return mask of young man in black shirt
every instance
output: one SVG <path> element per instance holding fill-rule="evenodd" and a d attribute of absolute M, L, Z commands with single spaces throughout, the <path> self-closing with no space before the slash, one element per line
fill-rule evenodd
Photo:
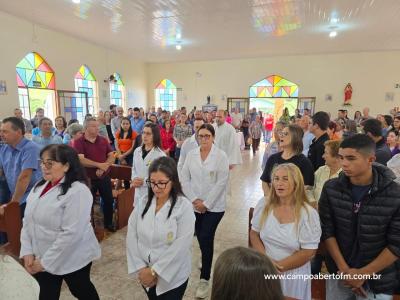
<path fill-rule="evenodd" d="M 357 299 L 364 297 L 371 299 L 390 299 L 394 292 L 399 286 L 397 275 L 396 262 L 400 256 L 400 185 L 394 181 L 395 175 L 386 167 L 380 164 L 375 164 L 375 143 L 369 136 L 361 134 L 357 134 L 344 140 L 340 145 L 339 154 L 343 171 L 338 178 L 327 181 L 323 188 L 319 203 L 319 209 L 322 231 L 321 239 L 325 244 L 329 256 L 326 257 L 326 264 L 331 274 L 342 273 L 352 275 L 353 277 L 340 280 L 336 279 L 327 280 L 327 300 L 334 299 Z M 370 275 L 371 279 L 354 277 L 356 275 Z M 379 279 L 372 279 L 373 274 L 381 275 Z"/>
<path fill-rule="evenodd" d="M 312 116 L 312 125 L 309 130 L 315 137 L 312 142 L 309 148 L 308 157 L 312 164 L 315 172 L 321 166 L 325 165 L 325 161 L 322 156 L 323 156 L 325 148 L 324 144 L 329 138 L 327 131 L 330 119 L 328 113 L 321 111 Z"/>
<path fill-rule="evenodd" d="M 382 125 L 380 121 L 376 119 L 368 119 L 362 123 L 364 132 L 366 134 L 375 142 L 376 148 L 375 154 L 376 158 L 376 162 L 386 165 L 391 158 L 392 157 L 391 152 L 388 146 L 387 146 L 385 138 L 382 135 Z"/>

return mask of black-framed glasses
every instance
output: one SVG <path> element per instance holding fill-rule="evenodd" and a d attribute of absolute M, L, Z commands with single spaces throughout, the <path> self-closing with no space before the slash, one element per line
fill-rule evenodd
<path fill-rule="evenodd" d="M 53 167 L 54 163 L 58 162 L 53 160 L 48 159 L 50 160 L 45 160 L 39 159 L 38 161 L 40 165 L 41 166 L 45 166 L 46 169 L 51 169 Z"/>
<path fill-rule="evenodd" d="M 278 134 L 280 135 L 278 136 L 285 137 L 289 135 L 289 132 L 285 131 L 280 131 Z"/>
<path fill-rule="evenodd" d="M 171 180 L 169 180 L 165 182 L 158 182 L 158 183 L 148 180 L 146 180 L 146 183 L 148 187 L 153 189 L 153 188 L 157 187 L 159 189 L 165 189 L 167 185 L 170 181 Z"/>

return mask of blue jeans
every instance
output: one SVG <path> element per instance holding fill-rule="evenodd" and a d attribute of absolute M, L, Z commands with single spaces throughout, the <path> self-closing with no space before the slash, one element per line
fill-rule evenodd
<path fill-rule="evenodd" d="M 371 291 L 367 291 L 367 298 L 362 297 L 357 295 L 352 292 L 350 288 L 344 286 L 343 281 L 335 279 L 326 279 L 326 300 L 383 300 L 389 300 L 393 299 L 393 295 L 381 294 L 375 294 Z"/>
<path fill-rule="evenodd" d="M 195 212 L 196 218 L 195 227 L 195 231 L 197 239 L 199 243 L 202 257 L 202 265 L 200 278 L 202 279 L 209 280 L 210 278 L 214 247 L 214 241 L 215 233 L 219 223 L 224 215 L 224 212 L 208 212 L 203 214 Z"/>

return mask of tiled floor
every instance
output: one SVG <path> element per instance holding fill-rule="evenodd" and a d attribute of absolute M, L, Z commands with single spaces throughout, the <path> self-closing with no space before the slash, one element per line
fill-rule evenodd
<path fill-rule="evenodd" d="M 250 150 L 242 153 L 243 159 L 243 164 L 235 168 L 231 173 L 231 189 L 230 196 L 228 196 L 226 212 L 217 230 L 215 242 L 214 261 L 223 250 L 236 246 L 247 246 L 248 211 L 250 207 L 255 205 L 262 195 L 261 183 L 259 179 L 261 172 L 260 168 L 263 151 L 259 151 L 254 158 Z M 102 255 L 101 259 L 95 262 L 92 269 L 92 279 L 96 287 L 101 299 L 108 300 L 138 300 L 147 299 L 146 295 L 138 283 L 127 275 L 125 243 L 126 228 L 110 236 L 101 243 L 102 251 Z M 192 272 L 184 299 L 195 299 L 195 292 L 200 274 L 199 269 L 197 268 L 200 252 L 196 238 L 193 238 L 193 247 Z M 70 299 L 74 299 L 65 285 L 63 288 L 61 299 L 65 300 Z M 261 144 L 260 148 L 265 147 Z"/>

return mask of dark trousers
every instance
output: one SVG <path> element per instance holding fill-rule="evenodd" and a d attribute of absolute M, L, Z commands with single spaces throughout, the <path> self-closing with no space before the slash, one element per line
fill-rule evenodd
<path fill-rule="evenodd" d="M 103 178 L 95 179 L 91 179 L 91 190 L 93 197 L 94 200 L 96 196 L 96 192 L 99 191 L 100 197 L 101 197 L 103 201 L 104 225 L 105 227 L 110 226 L 112 225 L 113 215 L 113 202 L 112 189 L 111 180 L 109 176 L 108 175 Z"/>
<path fill-rule="evenodd" d="M 311 274 L 316 275 L 317 275 L 321 272 L 322 264 L 324 260 L 324 257 L 320 254 L 316 254 L 311 260 Z"/>
<path fill-rule="evenodd" d="M 259 146 L 260 142 L 260 138 L 258 139 L 254 139 L 253 137 L 252 142 L 253 153 L 255 153 Z"/>
<path fill-rule="evenodd" d="M 175 151 L 174 155 L 175 153 L 175 158 L 177 162 L 179 160 L 181 148 L 176 147 Z"/>
<path fill-rule="evenodd" d="M 214 241 L 215 233 L 219 223 L 224 215 L 224 212 L 208 212 L 201 214 L 196 212 L 195 215 L 196 215 L 195 230 L 196 236 L 199 243 L 202 256 L 202 265 L 200 278 L 202 279 L 209 280 L 210 278 L 214 247 Z"/>
<path fill-rule="evenodd" d="M 90 271 L 92 263 L 89 263 L 88 265 L 81 269 L 71 273 L 63 275 L 54 275 L 47 272 L 40 272 L 33 275 L 38 282 L 40 287 L 40 293 L 39 300 L 56 300 L 60 298 L 60 294 L 62 282 L 64 279 L 67 284 L 72 295 L 78 299 L 83 300 L 96 300 L 100 299 L 96 290 L 96 289 L 90 279 Z"/>
<path fill-rule="evenodd" d="M 128 166 L 132 167 L 133 161 L 133 153 L 132 153 L 126 157 L 125 160 L 127 164 L 127 166 Z M 124 189 L 126 190 L 130 188 L 130 181 L 126 180 L 124 180 Z M 120 164 L 119 162 L 118 160 L 118 164 Z"/>
<path fill-rule="evenodd" d="M 186 280 L 182 285 L 165 293 L 161 294 L 157 296 L 156 291 L 156 286 L 153 287 L 148 290 L 150 291 L 148 291 L 144 288 L 149 300 L 180 300 L 183 298 L 186 288 L 187 288 L 188 280 Z"/>

